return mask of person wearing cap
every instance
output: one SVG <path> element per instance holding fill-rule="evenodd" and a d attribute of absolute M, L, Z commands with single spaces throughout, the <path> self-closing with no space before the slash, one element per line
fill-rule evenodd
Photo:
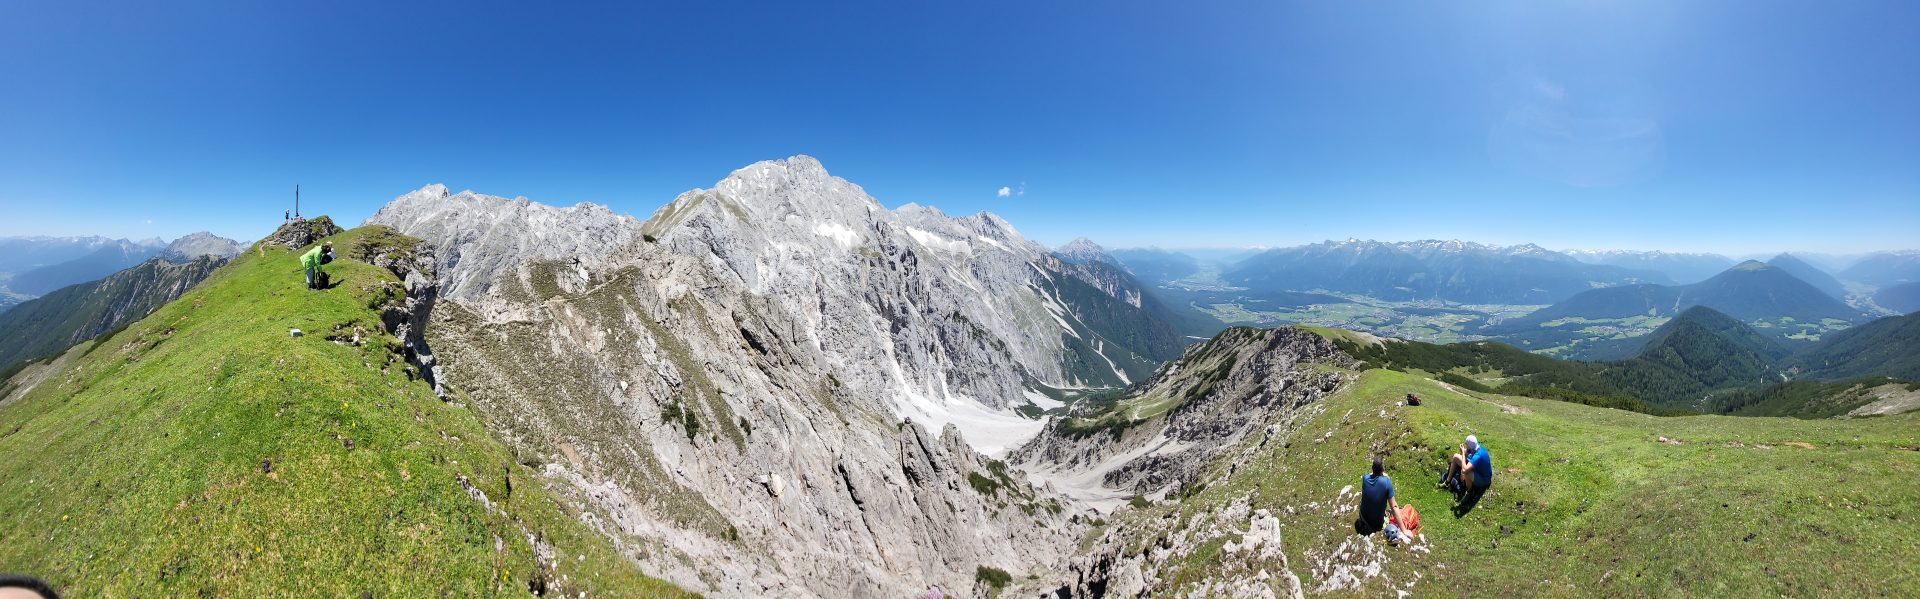
<path fill-rule="evenodd" d="M 1475 436 L 1469 434 L 1462 446 L 1462 451 L 1450 456 L 1448 469 L 1441 482 L 1443 486 L 1458 493 L 1470 490 L 1477 492 L 1486 490 L 1491 485 L 1492 471 L 1489 453 L 1484 445 L 1480 444 Z"/>

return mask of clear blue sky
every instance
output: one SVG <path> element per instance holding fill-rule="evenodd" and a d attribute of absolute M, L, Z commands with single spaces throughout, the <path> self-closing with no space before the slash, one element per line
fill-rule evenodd
<path fill-rule="evenodd" d="M 589 7 L 566 3 L 384 3 L 0 2 L 0 234 L 86 234 L 164 238 L 202 229 L 255 239 L 275 226 L 296 182 L 304 187 L 308 210 L 357 223 L 390 198 L 429 183 L 557 204 L 593 201 L 642 217 L 683 190 L 706 186 L 753 161 L 809 153 L 891 206 L 918 201 L 958 214 L 990 209 L 1048 245 L 1084 234 L 1113 247 L 1279 245 L 1338 238 L 1459 238 L 1498 243 L 1743 252 L 1789 249 L 1848 251 L 1915 246 L 1920 210 L 1920 2 L 1647 2 L 1594 0 L 1566 2 L 1379 3 L 889 2 L 812 6 L 790 3 Z"/>

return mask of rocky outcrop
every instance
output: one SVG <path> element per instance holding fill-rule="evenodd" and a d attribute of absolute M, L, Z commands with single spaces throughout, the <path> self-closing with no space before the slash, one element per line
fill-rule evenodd
<path fill-rule="evenodd" d="M 1063 583 L 1042 586 L 1049 596 L 1061 599 L 1081 598 L 1178 596 L 1182 597 L 1304 598 L 1303 586 L 1285 553 L 1280 520 L 1266 509 L 1250 510 L 1249 502 L 1244 499 L 1185 518 L 1163 518 L 1111 528 L 1095 539 L 1089 549 L 1071 559 L 1067 569 L 1072 577 Z M 1162 572 L 1191 558 L 1216 542 L 1220 549 L 1207 559 L 1218 561 L 1206 578 L 1176 583 Z"/>
<path fill-rule="evenodd" d="M 434 390 L 444 398 L 445 392 L 440 385 L 435 372 L 436 360 L 425 337 L 425 330 L 439 297 L 439 285 L 436 278 L 437 265 L 434 249 L 418 239 L 400 234 L 388 226 L 371 225 L 342 249 L 345 257 L 389 270 L 402 280 L 405 287 L 404 300 L 397 304 L 383 307 L 381 311 L 382 326 L 401 341 L 403 357 Z"/>
<path fill-rule="evenodd" d="M 320 216 L 314 218 L 287 222 L 258 243 L 281 246 L 293 249 L 298 249 L 314 243 L 316 240 L 337 234 L 341 231 L 328 216 Z"/>
<path fill-rule="evenodd" d="M 384 225 L 426 241 L 435 258 L 443 296 L 472 301 L 486 295 L 495 279 L 530 260 L 581 260 L 602 256 L 639 238 L 639 221 L 629 216 L 616 214 L 604 206 L 585 203 L 563 208 L 534 203 L 523 197 L 510 199 L 464 191 L 454 194 L 443 185 L 433 184 L 394 199 L 365 222 Z"/>
<path fill-rule="evenodd" d="M 1254 509 L 1248 494 L 1218 503 L 1185 504 L 1186 491 L 1232 479 L 1241 467 L 1294 435 L 1307 417 L 1325 408 L 1317 402 L 1347 382 L 1358 362 L 1318 334 L 1291 328 L 1264 330 L 1235 327 L 1194 348 L 1110 405 L 1051 423 L 1042 434 L 1010 454 L 1009 461 L 1027 470 L 1031 476 L 1105 509 L 1117 508 L 1120 498 L 1146 496 L 1148 510 L 1154 502 L 1182 502 L 1180 508 L 1113 514 L 1111 523 L 1084 550 L 1065 561 L 1060 576 L 1036 580 L 1018 590 L 1061 597 L 1302 597 L 1304 588 L 1283 548 L 1280 519 L 1266 509 Z M 1184 567 L 1204 553 L 1208 575 L 1197 579 Z"/>
<path fill-rule="evenodd" d="M 1026 470 L 1037 480 L 1051 482 L 1103 508 L 1118 505 L 1116 499 L 1137 495 L 1162 496 L 1192 482 L 1227 449 L 1253 436 L 1272 437 L 1296 410 L 1334 391 L 1346 378 L 1340 371 L 1316 367 L 1320 364 L 1352 369 L 1358 363 L 1320 335 L 1292 328 L 1261 330 L 1236 326 L 1193 348 L 1110 406 L 1051 422 L 1041 434 L 1009 454 L 1008 461 Z"/>

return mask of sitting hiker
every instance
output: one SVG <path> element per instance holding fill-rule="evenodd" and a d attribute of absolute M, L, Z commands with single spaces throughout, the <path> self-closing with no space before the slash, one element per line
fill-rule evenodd
<path fill-rule="evenodd" d="M 1357 533 L 1365 535 L 1380 531 L 1384 528 L 1389 509 L 1398 510 L 1398 505 L 1391 479 L 1385 475 L 1383 458 L 1376 456 L 1373 460 L 1371 473 L 1363 477 L 1360 495 L 1361 501 L 1355 527 Z"/>
<path fill-rule="evenodd" d="M 1405 400 L 1406 406 L 1421 406 L 1421 400 L 1419 396 L 1413 393 L 1408 393 Z"/>
<path fill-rule="evenodd" d="M 326 242 L 301 256 L 301 262 L 305 270 L 307 289 L 312 290 L 322 289 L 321 278 L 323 273 L 321 266 L 331 262 L 334 257 L 331 242 Z"/>
<path fill-rule="evenodd" d="M 1486 490 L 1491 485 L 1492 469 L 1489 455 L 1485 446 L 1480 444 L 1475 436 L 1469 435 L 1462 446 L 1462 452 L 1450 455 L 1448 470 L 1443 476 L 1441 485 L 1457 493 L 1477 492 Z"/>

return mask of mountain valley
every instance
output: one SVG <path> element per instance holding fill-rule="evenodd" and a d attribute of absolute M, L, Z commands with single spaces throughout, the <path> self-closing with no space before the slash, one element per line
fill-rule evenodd
<path fill-rule="evenodd" d="M 0 551 L 0 564 L 38 572 L 72 590 L 104 594 L 273 594 L 286 579 L 323 594 L 414 595 L 433 587 L 463 595 L 891 597 L 937 587 L 974 596 L 1296 596 L 1340 593 L 1450 595 L 1485 587 L 1547 594 L 1796 593 L 1917 584 L 1902 562 L 1866 557 L 1917 551 L 1879 523 L 1920 499 L 1892 486 L 1917 455 L 1913 316 L 1872 319 L 1779 266 L 1750 261 L 1681 287 L 1638 283 L 1663 272 L 1587 264 L 1532 246 L 1505 248 L 1452 242 L 1323 244 L 1310 251 L 1267 251 L 1236 267 L 1167 251 L 1107 250 L 1084 238 L 1050 251 L 990 212 L 956 217 L 913 203 L 889 209 L 809 156 L 751 164 L 640 219 L 591 204 L 559 207 L 431 185 L 395 198 L 354 229 L 322 217 L 287 225 L 250 247 L 197 236 L 138 265 L 0 313 L 18 360 L 0 383 L 0 450 L 19 457 L 0 465 L 0 519 L 59 552 Z M 1432 524 L 1410 549 L 1352 536 L 1353 484 L 1369 455 L 1381 455 Z M 1497 490 L 1451 515 L 1427 479 L 1465 433 L 1477 433 L 1502 455 Z M 1500 279 L 1504 263 L 1552 283 L 1552 292 L 1379 285 L 1395 276 Z M 1486 338 L 1500 327 L 1563 331 L 1604 361 L 1579 362 Z M 1674 518 L 1693 509 L 1722 515 L 1684 534 L 1686 543 L 1745 538 L 1680 561 L 1664 559 Z M 332 288 L 303 292 L 295 256 L 326 239 L 336 246 Z M 1559 323 L 1639 317 L 1634 337 Z M 1828 571 L 1792 558 L 1809 545 L 1850 565 Z M 1717 487 L 1687 493 L 1674 485 L 1726 464 Z M 1805 518 L 1766 528 L 1799 508 L 1847 516 L 1824 526 Z M 1366 258 L 1338 272 L 1307 264 L 1311 254 Z M 1648 459 L 1668 465 L 1652 476 L 1625 466 Z M 1461 304 L 1471 299 L 1546 301 L 1553 304 Z M 1789 325 L 1835 321 L 1818 336 Z"/>

